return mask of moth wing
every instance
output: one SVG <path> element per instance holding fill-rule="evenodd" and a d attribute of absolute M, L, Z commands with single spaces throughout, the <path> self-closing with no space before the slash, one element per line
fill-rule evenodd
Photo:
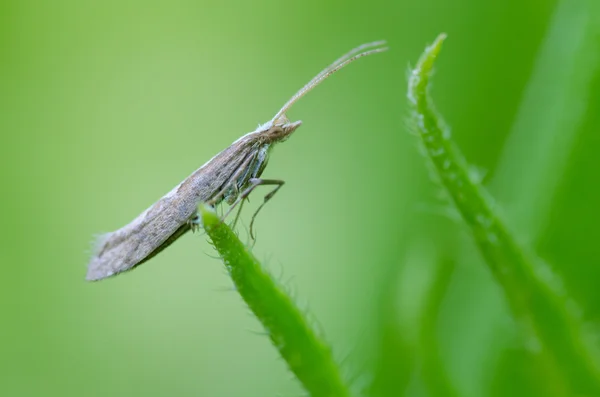
<path fill-rule="evenodd" d="M 103 279 L 131 269 L 148 259 L 162 249 L 165 242 L 169 240 L 169 244 L 189 229 L 188 222 L 195 212 L 196 208 L 195 204 L 189 205 L 179 202 L 169 195 L 161 199 L 127 225 L 115 231 L 98 237 L 94 254 L 89 262 L 86 280 L 93 281 Z"/>

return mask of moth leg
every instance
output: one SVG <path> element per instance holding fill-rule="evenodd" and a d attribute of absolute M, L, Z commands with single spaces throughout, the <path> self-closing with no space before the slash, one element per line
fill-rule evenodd
<path fill-rule="evenodd" d="M 235 218 L 231 226 L 232 229 L 234 229 L 239 219 L 245 200 L 242 199 L 242 200 L 239 205 Z"/>
<path fill-rule="evenodd" d="M 285 182 L 282 180 L 277 180 L 265 179 L 263 180 L 259 179 L 260 183 L 255 186 L 264 185 L 275 185 L 274 189 L 270 191 L 267 195 L 265 195 L 263 203 L 259 206 L 253 215 L 249 226 L 250 234 L 252 240 L 256 240 L 253 231 L 253 225 L 255 220 L 258 213 L 264 206 L 275 194 L 283 185 Z"/>
<path fill-rule="evenodd" d="M 247 198 L 250 193 L 261 183 L 256 182 L 261 180 L 257 178 L 251 178 L 249 181 L 250 186 L 245 190 L 239 194 L 238 193 L 237 199 L 233 202 L 228 210 L 222 218 L 222 221 L 231 213 L 236 206 L 246 198 Z"/>
<path fill-rule="evenodd" d="M 188 223 L 192 232 L 194 233 L 199 230 L 201 226 L 201 222 L 199 214 L 197 212 L 188 220 L 187 224 Z"/>
<path fill-rule="evenodd" d="M 225 219 L 237 205 L 249 196 L 255 188 L 261 185 L 277 185 L 276 188 L 265 196 L 265 200 L 259 207 L 255 213 L 252 218 L 250 229 L 250 234 L 253 240 L 254 239 L 252 229 L 252 225 L 256 216 L 258 212 L 264 205 L 284 183 L 284 181 L 280 180 L 265 179 L 255 178 L 249 178 L 249 186 L 244 191 L 240 193 L 237 199 L 231 206 L 227 212 L 222 219 Z"/>

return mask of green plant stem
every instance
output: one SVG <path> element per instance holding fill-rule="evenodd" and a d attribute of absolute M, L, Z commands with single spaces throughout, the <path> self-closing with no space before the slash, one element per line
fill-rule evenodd
<path fill-rule="evenodd" d="M 496 213 L 487 194 L 479 184 L 470 179 L 466 162 L 451 140 L 449 132 L 435 109 L 428 95 L 429 80 L 435 61 L 446 35 L 440 35 L 432 45 L 426 49 L 410 76 L 408 96 L 415 126 L 438 177 L 473 234 L 475 241 L 492 273 L 502 288 L 514 315 L 527 332 L 528 344 L 550 368 L 560 368 L 560 371 L 551 371 L 553 376 L 558 373 L 564 376 L 565 383 L 570 390 L 600 395 L 599 371 L 584 342 L 580 325 L 566 308 L 562 297 L 551 288 L 541 274 L 545 269 L 516 242 Z"/>
<path fill-rule="evenodd" d="M 200 204 L 199 209 L 205 229 L 222 259 L 240 295 L 264 327 L 273 344 L 306 390 L 314 397 L 350 397 L 349 389 L 342 378 L 338 367 L 327 344 L 317 336 L 302 313 L 292 300 L 263 268 L 259 262 L 226 224 L 222 222 L 211 208 Z"/>

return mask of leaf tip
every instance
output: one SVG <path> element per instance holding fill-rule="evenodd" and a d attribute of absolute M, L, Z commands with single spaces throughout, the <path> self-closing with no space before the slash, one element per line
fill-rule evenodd
<path fill-rule="evenodd" d="M 440 33 L 437 37 L 432 44 L 427 47 L 419 60 L 418 64 L 416 69 L 421 69 L 425 73 L 429 73 L 433 66 L 433 64 L 438 55 L 441 50 L 443 44 L 447 37 L 447 33 Z"/>
<path fill-rule="evenodd" d="M 198 206 L 198 212 L 200 216 L 201 221 L 203 226 L 213 226 L 215 225 L 220 221 L 213 207 L 210 206 L 205 203 L 200 203 Z"/>
<path fill-rule="evenodd" d="M 420 99 L 424 99 L 424 95 L 426 90 L 429 78 L 435 61 L 441 49 L 443 43 L 447 37 L 447 33 L 440 33 L 431 45 L 427 47 L 419 59 L 416 66 L 412 71 L 409 78 L 409 82 L 408 99 L 413 105 L 417 105 L 417 103 Z"/>

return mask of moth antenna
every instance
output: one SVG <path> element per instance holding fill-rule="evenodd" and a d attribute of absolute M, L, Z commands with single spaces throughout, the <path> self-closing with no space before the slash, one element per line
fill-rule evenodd
<path fill-rule="evenodd" d="M 369 43 L 363 44 L 353 49 L 336 60 L 312 79 L 314 80 L 320 75 L 335 67 L 346 60 L 360 52 L 364 51 L 369 48 L 372 48 L 384 46 L 387 42 L 382 40 L 383 41 L 377 41 Z"/>
<path fill-rule="evenodd" d="M 323 81 L 350 63 L 362 57 L 386 51 L 389 47 L 380 47 L 387 43 L 384 41 L 375 41 L 377 42 L 368 43 L 361 45 L 353 49 L 339 58 L 318 74 L 290 98 L 276 115 L 272 118 L 272 123 L 275 124 L 292 106 L 296 102 L 302 97 L 313 89 Z M 368 48 L 374 48 L 369 50 L 364 50 Z"/>

